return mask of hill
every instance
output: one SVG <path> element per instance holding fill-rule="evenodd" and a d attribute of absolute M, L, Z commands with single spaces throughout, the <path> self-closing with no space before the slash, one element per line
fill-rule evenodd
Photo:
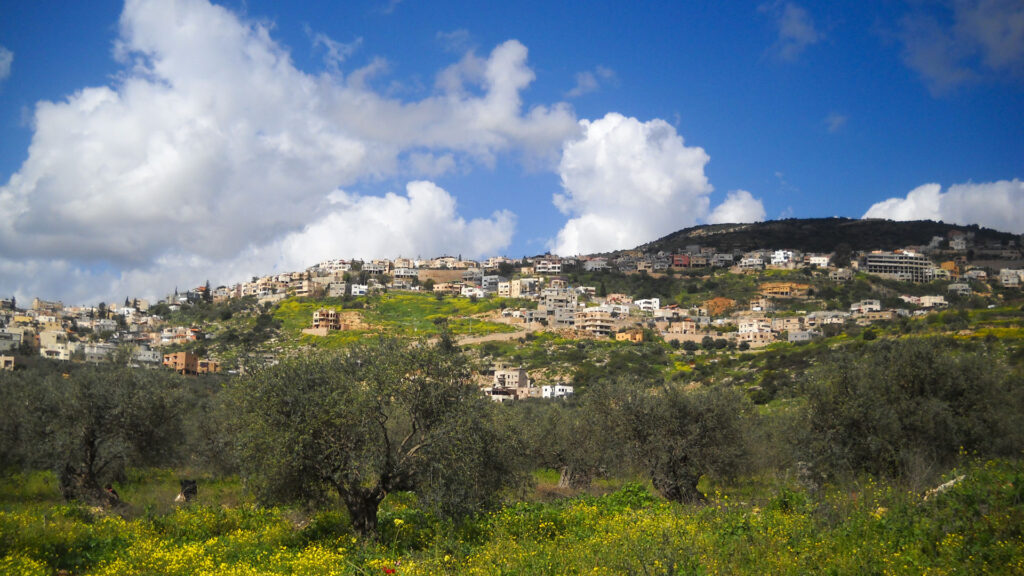
<path fill-rule="evenodd" d="M 843 218 L 821 218 L 817 219 L 788 219 L 747 224 L 721 224 L 696 226 L 675 232 L 638 248 L 645 252 L 682 252 L 690 245 L 712 246 L 720 251 L 748 251 L 767 248 L 779 248 L 794 249 L 806 252 L 831 252 L 844 243 L 852 250 L 891 249 L 914 245 L 927 245 L 934 236 L 946 237 L 950 231 L 973 233 L 975 245 L 996 242 L 1006 245 L 1009 241 L 1017 239 L 1016 235 L 976 226 L 962 226 L 927 220 L 921 221 L 896 221 L 872 219 L 862 220 Z"/>

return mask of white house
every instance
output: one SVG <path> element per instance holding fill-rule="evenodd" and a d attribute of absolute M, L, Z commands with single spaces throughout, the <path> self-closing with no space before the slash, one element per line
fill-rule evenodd
<path fill-rule="evenodd" d="M 794 252 L 790 250 L 775 250 L 771 256 L 771 263 L 773 266 L 786 265 L 794 261 Z"/>
<path fill-rule="evenodd" d="M 642 311 L 647 312 L 653 312 L 660 309 L 660 298 L 651 298 L 649 299 L 634 300 L 634 305 Z"/>
<path fill-rule="evenodd" d="M 830 255 L 819 255 L 813 254 L 808 256 L 808 264 L 812 266 L 816 266 L 820 268 L 827 268 L 830 263 Z"/>
<path fill-rule="evenodd" d="M 542 387 L 542 398 L 558 398 L 572 395 L 574 392 L 573 386 L 560 384 L 558 385 L 546 385 Z"/>
<path fill-rule="evenodd" d="M 870 299 L 868 300 L 864 300 L 851 304 L 850 308 L 850 312 L 854 314 L 862 314 L 870 312 L 876 312 L 881 310 L 881 304 L 879 300 Z"/>

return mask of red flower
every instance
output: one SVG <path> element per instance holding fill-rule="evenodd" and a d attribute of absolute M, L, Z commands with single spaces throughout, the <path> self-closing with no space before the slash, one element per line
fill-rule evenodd
<path fill-rule="evenodd" d="M 393 574 L 397 571 L 393 568 L 385 567 L 381 569 L 383 569 L 384 573 L 389 575 Z"/>

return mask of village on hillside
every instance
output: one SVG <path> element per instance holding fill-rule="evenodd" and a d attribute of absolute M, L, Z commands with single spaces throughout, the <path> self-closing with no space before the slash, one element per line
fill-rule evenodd
<path fill-rule="evenodd" d="M 694 245 L 679 253 L 645 253 L 637 250 L 575 258 L 546 255 L 518 260 L 498 256 L 479 261 L 447 256 L 430 259 L 328 260 L 299 271 L 258 277 L 230 286 L 203 286 L 171 294 L 157 303 L 129 297 L 122 303 L 72 306 L 36 299 L 23 308 L 14 298 L 0 300 L 0 364 L 5 369 L 16 369 L 17 355 L 93 363 L 116 361 L 198 375 L 222 371 L 222 359 L 197 355 L 188 345 L 213 337 L 201 322 L 190 325 L 169 322 L 167 317 L 198 302 L 220 303 L 243 299 L 254 300 L 260 310 L 269 310 L 287 299 L 331 300 L 357 298 L 387 292 L 433 293 L 435 298 L 506 299 L 517 306 L 504 305 L 486 320 L 511 326 L 510 332 L 475 338 L 470 334 L 459 341 L 464 344 L 520 337 L 527 333 L 554 332 L 568 338 L 638 342 L 655 338 L 687 351 L 717 348 L 756 350 L 778 342 L 801 343 L 835 334 L 848 325 L 864 326 L 941 311 L 952 301 L 979 296 L 992 297 L 992 289 L 1019 290 L 1024 279 L 1020 248 L 1013 243 L 975 246 L 972 234 L 955 231 L 924 246 L 841 255 L 774 248 L 738 253 Z M 685 306 L 656 297 L 608 291 L 603 280 L 608 275 L 641 275 L 653 280 L 680 275 L 707 279 L 727 274 L 751 280 L 754 292 L 747 299 L 717 295 Z M 535 383 L 521 366 L 496 365 L 487 370 L 481 388 L 497 402 L 527 397 L 558 397 L 573 393 L 565 382 Z M 825 309 L 819 304 L 828 285 L 842 286 L 866 275 L 905 287 L 904 292 L 852 301 L 843 309 Z M 303 334 L 323 338 L 334 332 L 367 328 L 360 311 L 325 305 L 315 310 Z M 581 276 L 593 281 L 585 285 L 571 281 Z M 981 254 L 987 259 L 982 264 L 968 258 Z M 922 284 L 935 289 L 934 293 L 920 293 Z"/>

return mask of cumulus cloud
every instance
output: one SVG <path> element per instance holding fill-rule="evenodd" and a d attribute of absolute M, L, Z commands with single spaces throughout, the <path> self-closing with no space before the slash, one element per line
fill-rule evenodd
<path fill-rule="evenodd" d="M 743 223 L 758 222 L 765 220 L 766 212 L 761 200 L 753 197 L 751 193 L 745 190 L 736 190 L 728 194 L 726 200 L 715 208 L 707 218 L 707 224 Z"/>
<path fill-rule="evenodd" d="M 794 61 L 803 53 L 806 48 L 823 40 L 825 36 L 815 28 L 812 18 L 804 8 L 792 2 L 777 2 L 760 6 L 761 11 L 770 13 L 774 16 L 778 34 L 777 39 L 769 51 L 777 58 L 784 61 Z"/>
<path fill-rule="evenodd" d="M 907 15 L 901 23 L 900 36 L 904 46 L 903 59 L 907 66 L 918 72 L 934 95 L 939 95 L 964 84 L 988 78 L 1024 79 L 1024 5 L 1016 0 L 957 0 L 950 3 L 923 3 L 922 8 Z"/>
<path fill-rule="evenodd" d="M 564 193 L 554 196 L 555 205 L 570 218 L 550 246 L 555 253 L 566 255 L 599 252 L 631 247 L 695 223 L 707 214 L 711 187 L 703 171 L 709 157 L 702 148 L 685 146 L 682 138 L 670 124 L 660 119 L 643 122 L 612 112 L 600 119 L 580 121 L 583 137 L 565 144 L 559 170 Z"/>
<path fill-rule="evenodd" d="M 881 218 L 895 220 L 918 220 L 927 219 L 965 225 L 977 224 L 981 226 L 1012 233 L 1024 233 L 1024 181 L 1015 179 L 984 183 L 971 183 L 952 185 L 944 192 L 939 184 L 931 183 L 920 186 L 909 192 L 905 198 L 891 198 L 875 204 L 864 214 L 863 218 Z"/>
<path fill-rule="evenodd" d="M 434 183 L 427 181 L 415 181 L 407 184 L 405 196 L 390 193 L 382 197 L 360 196 L 339 191 L 331 195 L 329 211 L 323 218 L 284 239 L 281 245 L 285 260 L 295 267 L 302 262 L 319 261 L 341 254 L 365 258 L 423 254 L 462 253 L 470 257 L 492 255 L 510 243 L 517 219 L 509 211 L 499 211 L 487 219 L 475 219 L 468 222 L 457 213 L 455 198 Z"/>
<path fill-rule="evenodd" d="M 573 98 L 578 97 L 598 90 L 602 84 L 606 84 L 610 82 L 614 82 L 616 77 L 614 71 L 604 66 L 599 66 L 593 71 L 585 71 L 576 74 L 576 84 L 573 89 L 566 93 L 566 97 Z"/>
<path fill-rule="evenodd" d="M 0 46 L 0 83 L 10 75 L 14 56 L 13 52 L 2 46 Z"/>
<path fill-rule="evenodd" d="M 514 39 L 500 44 L 486 55 L 454 64 L 456 81 L 417 101 L 402 101 L 373 91 L 365 78 L 386 68 L 373 58 L 362 68 L 340 70 L 351 61 L 349 48 L 334 44 L 336 69 L 313 75 L 296 69 L 286 49 L 273 40 L 268 27 L 203 0 L 152 2 L 128 0 L 121 16 L 116 54 L 124 66 L 115 84 L 81 89 L 62 101 L 37 103 L 33 118 L 34 133 L 27 160 L 0 190 L 0 269 L 76 271 L 78 285 L 100 296 L 114 286 L 139 283 L 158 266 L 185 271 L 188 278 L 227 281 L 265 271 L 269 262 L 292 262 L 282 238 L 326 238 L 308 225 L 326 219 L 352 226 L 348 213 L 362 213 L 378 199 L 334 192 L 358 184 L 365 187 L 398 176 L 433 177 L 460 167 L 491 165 L 500 154 L 519 154 L 553 166 L 564 141 L 580 132 L 577 120 L 567 104 L 524 108 L 521 93 L 534 79 L 525 47 Z M 503 213 L 488 220 L 463 222 L 451 202 L 433 216 L 448 218 L 446 225 L 434 220 L 435 230 L 449 230 L 449 242 L 478 242 L 472 233 L 485 224 L 512 226 L 511 215 Z M 408 246 L 406 238 L 379 227 L 361 229 L 364 247 Z M 421 183 L 409 188 L 407 214 L 423 212 L 422 198 L 441 202 L 447 194 L 421 192 Z M 387 196 L 382 208 L 397 208 L 403 196 Z M 10 277 L 5 272 L 2 289 L 11 291 Z"/>

